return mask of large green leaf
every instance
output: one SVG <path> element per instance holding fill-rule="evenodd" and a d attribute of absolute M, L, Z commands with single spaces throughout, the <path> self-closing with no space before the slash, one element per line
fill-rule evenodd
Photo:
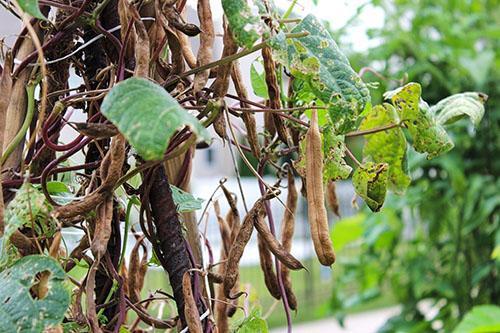
<path fill-rule="evenodd" d="M 328 105 L 331 119 L 338 133 L 343 133 L 355 129 L 358 116 L 369 101 L 370 97 L 368 89 L 361 79 L 352 68 L 347 58 L 340 50 L 326 29 L 317 18 L 312 15 L 308 15 L 292 29 L 292 33 L 306 32 L 310 34 L 304 37 L 287 40 L 287 52 L 285 56 L 282 49 L 277 51 L 278 59 L 285 63 L 294 76 L 307 80 L 316 97 Z"/>
<path fill-rule="evenodd" d="M 169 140 L 176 131 L 185 126 L 189 126 L 194 133 L 206 141 L 210 139 L 208 132 L 195 117 L 182 108 L 175 99 L 170 96 L 162 87 L 146 79 L 133 77 L 121 82 L 114 86 L 105 98 L 101 107 L 101 111 L 120 131 L 144 160 L 161 160 L 168 145 Z"/>
<path fill-rule="evenodd" d="M 36 18 L 43 20 L 47 20 L 47 19 L 42 13 L 39 8 L 39 5 L 38 0 L 17 0 L 17 2 L 20 8 L 26 13 Z"/>
<path fill-rule="evenodd" d="M 28 333 L 39 333 L 49 326 L 55 326 L 61 322 L 70 303 L 70 295 L 64 285 L 65 273 L 56 260 L 47 256 L 35 255 L 24 257 L 19 260 L 11 267 L 0 273 L 0 333 L 9 333 L 13 332 Z M 30 289 L 36 282 L 36 274 L 46 271 L 50 272 L 48 283 L 48 293 L 41 299 L 34 298 L 30 293 Z"/>
<path fill-rule="evenodd" d="M 263 34 L 268 28 L 260 19 L 259 11 L 261 10 L 262 6 L 259 0 L 257 0 L 257 6 L 249 7 L 247 0 L 222 0 L 222 6 L 230 28 L 236 41 L 239 46 L 250 48 Z"/>
<path fill-rule="evenodd" d="M 435 115 L 438 124 L 442 125 L 451 123 L 460 119 L 467 115 L 476 128 L 482 119 L 485 111 L 484 104 L 487 98 L 484 94 L 473 92 L 467 92 L 450 96 L 440 101 L 435 105 L 430 108 L 430 112 Z"/>
<path fill-rule="evenodd" d="M 331 232 L 331 238 L 335 247 L 336 251 L 341 251 L 346 245 L 356 240 L 360 239 L 363 234 L 364 230 L 363 224 L 367 216 L 363 213 L 358 213 L 356 215 L 341 219 L 341 220 L 335 223 Z"/>
<path fill-rule="evenodd" d="M 181 213 L 184 212 L 189 212 L 201 209 L 204 199 L 196 198 L 191 194 L 171 184 L 170 186 L 172 193 L 172 197 L 177 207 L 177 211 Z"/>
<path fill-rule="evenodd" d="M 445 130 L 436 120 L 431 112 L 427 108 L 419 106 L 421 91 L 421 86 L 417 83 L 412 82 L 390 93 L 390 95 L 386 94 L 386 99 L 389 95 L 398 112 L 400 117 L 405 123 L 413 140 L 413 146 L 416 151 L 422 153 L 427 153 L 427 158 L 431 159 L 442 154 L 447 152 L 452 149 L 454 145 Z"/>
<path fill-rule="evenodd" d="M 398 127 L 371 134 L 365 136 L 366 142 L 363 150 L 363 154 L 366 159 L 378 163 L 385 163 L 389 164 L 388 177 L 389 188 L 397 193 L 403 193 L 410 183 L 411 179 L 406 173 L 406 155 L 407 143 L 403 131 Z M 363 120 L 360 126 L 360 130 L 367 130 L 391 124 L 396 124 L 400 121 L 396 111 L 392 105 L 385 103 L 382 105 L 378 105 L 372 108 L 372 109 Z"/>
<path fill-rule="evenodd" d="M 380 210 L 385 200 L 387 188 L 388 174 L 388 165 L 384 163 L 380 163 L 366 162 L 365 164 L 355 170 L 352 179 L 355 191 L 366 203 L 371 210 L 376 212 Z"/>
<path fill-rule="evenodd" d="M 452 333 L 479 333 L 500 332 L 500 307 L 495 305 L 481 305 L 473 307 L 471 311 L 467 313 L 463 319 L 455 329 Z"/>

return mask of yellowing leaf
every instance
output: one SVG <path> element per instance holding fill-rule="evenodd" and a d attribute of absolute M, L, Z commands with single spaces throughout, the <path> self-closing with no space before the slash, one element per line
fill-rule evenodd
<path fill-rule="evenodd" d="M 388 165 L 384 163 L 380 163 L 366 162 L 364 165 L 356 169 L 353 175 L 352 179 L 355 191 L 366 203 L 372 211 L 376 212 L 380 210 L 385 200 L 387 188 L 388 171 Z"/>
<path fill-rule="evenodd" d="M 364 158 L 375 163 L 386 163 L 389 165 L 388 174 L 388 180 L 389 188 L 399 194 L 403 194 L 410 183 L 411 179 L 406 173 L 406 150 L 407 146 L 405 137 L 403 131 L 398 126 L 387 130 L 371 134 L 365 136 L 366 142 L 363 149 Z M 396 111 L 392 105 L 385 103 L 386 104 L 374 106 L 363 120 L 360 126 L 359 130 L 366 130 L 399 123 L 399 118 Z"/>
<path fill-rule="evenodd" d="M 454 145 L 445 130 L 436 120 L 431 112 L 426 107 L 419 107 L 421 92 L 421 86 L 417 83 L 410 83 L 398 89 L 390 94 L 392 102 L 398 112 L 399 116 L 405 123 L 413 140 L 413 146 L 416 151 L 422 153 L 427 153 L 427 158 L 431 159 L 442 154 L 447 152 L 452 149 Z M 390 95 L 386 94 L 386 98 Z"/>
<path fill-rule="evenodd" d="M 352 168 L 346 163 L 344 159 L 346 147 L 343 135 L 336 135 L 333 131 L 332 126 L 326 126 L 322 128 L 323 132 L 322 134 L 323 168 L 323 177 L 325 183 L 331 180 L 339 180 L 348 178 L 352 171 Z M 304 177 L 305 175 L 306 147 L 306 137 L 300 142 L 299 153 L 299 159 L 293 164 L 299 174 Z"/>
<path fill-rule="evenodd" d="M 435 105 L 431 107 L 429 111 L 436 116 L 437 123 L 442 125 L 451 123 L 457 121 L 465 116 L 469 117 L 474 126 L 478 126 L 484 115 L 485 110 L 484 106 L 487 96 L 481 93 L 473 92 L 467 92 L 450 96 L 440 101 Z"/>
<path fill-rule="evenodd" d="M 259 11 L 259 7 L 255 6 L 251 7 L 248 4 L 247 0 L 222 0 L 222 6 L 230 28 L 236 41 L 239 46 L 250 48 L 268 28 L 260 19 Z"/>
<path fill-rule="evenodd" d="M 343 135 L 335 135 L 332 126 L 327 126 L 323 128 L 323 133 L 322 137 L 323 141 L 324 169 L 324 176 L 325 182 L 331 180 L 347 179 L 351 173 L 352 169 L 344 160 L 346 148 Z"/>

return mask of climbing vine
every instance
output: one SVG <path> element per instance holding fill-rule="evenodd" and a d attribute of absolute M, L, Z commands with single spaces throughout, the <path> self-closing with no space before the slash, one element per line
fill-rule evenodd
<path fill-rule="evenodd" d="M 295 182 L 302 182 L 302 195 L 307 198 L 311 235 L 319 262 L 327 267 L 335 263 L 335 244 L 331 242 L 325 199 L 338 214 L 334 181 L 351 178 L 356 192 L 374 213 L 382 209 L 387 191 L 403 194 L 412 181 L 406 169 L 406 151 L 411 148 L 431 159 L 452 150 L 453 142 L 445 126 L 467 115 L 476 126 L 484 115 L 485 94 L 470 92 L 451 96 L 431 107 L 424 102 L 420 85 L 413 81 L 385 94 L 387 103 L 372 106 L 369 84 L 363 82 L 321 22 L 311 14 L 301 19 L 289 18 L 295 4 L 282 16 L 270 1 L 222 0 L 224 15 L 222 27 L 215 27 L 210 0 L 197 0 L 198 24 L 186 21 L 186 1 L 79 0 L 75 1 L 20 0 L 2 4 L 25 24 L 13 48 L 5 50 L 1 78 L 0 113 L 2 165 L 1 249 L 0 298 L 0 331 L 39 332 L 49 328 L 57 331 L 136 332 L 148 327 L 196 332 L 267 331 L 267 327 L 258 310 L 249 311 L 241 305 L 246 295 L 239 282 L 241 257 L 255 229 L 258 235 L 260 263 L 269 293 L 281 302 L 291 332 L 291 310 L 300 310 L 300 300 L 295 297 L 288 270 L 300 270 L 306 267 L 291 254 L 298 192 Z M 246 164 L 259 186 L 262 196 L 254 202 L 246 201 L 243 190 L 233 193 L 221 181 L 215 192 L 222 192 L 231 209 L 224 216 L 213 194 L 205 203 L 189 194 L 191 168 L 197 150 L 205 149 L 219 139 Z M 218 262 L 214 258 L 210 241 L 198 229 L 195 210 L 204 218 L 214 207 L 223 247 Z M 142 291 L 148 267 L 151 263 L 163 267 L 172 291 L 159 290 L 144 298 Z M 346 137 L 366 137 L 362 160 L 357 159 L 346 144 Z M 240 69 L 238 59 L 254 54 L 261 56 L 262 72 L 254 64 L 248 74 Z M 168 318 L 154 316 L 148 305 L 163 302 L 174 306 Z M 278 230 L 270 203 L 285 205 L 282 231 Z M 78 229 L 82 238 L 70 249 L 63 239 L 68 228 Z M 220 59 L 214 57 L 215 28 L 221 28 L 223 48 Z M 68 143 L 60 143 L 61 131 L 69 126 L 79 133 Z M 254 94 L 262 99 L 251 98 L 242 76 L 249 74 Z M 126 245 L 130 233 L 136 242 L 128 257 Z M 87 118 L 82 122 L 72 122 L 73 112 L 80 112 Z M 276 179 L 270 184 L 263 177 L 266 167 Z M 82 84 L 73 87 L 70 76 L 79 76 Z M 230 319 L 243 308 L 244 320 Z M 196 53 L 191 46 L 191 38 L 200 40 Z M 288 191 L 286 203 L 279 200 L 280 191 Z M 133 221 L 132 210 L 138 210 L 138 218 Z M 235 200 L 245 203 L 243 212 Z M 83 271 L 79 279 L 71 273 Z"/>

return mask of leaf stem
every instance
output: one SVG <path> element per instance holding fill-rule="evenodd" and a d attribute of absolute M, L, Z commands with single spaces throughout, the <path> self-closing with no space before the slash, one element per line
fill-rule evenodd
<path fill-rule="evenodd" d="M 345 151 L 347 156 L 359 167 L 362 167 L 362 165 L 360 161 L 355 157 L 351 150 L 346 147 Z"/>
<path fill-rule="evenodd" d="M 0 162 L 0 166 L 2 166 L 15 149 L 25 137 L 28 130 L 31 124 L 34 115 L 35 107 L 35 101 L 34 97 L 35 87 L 36 84 L 33 82 L 26 87 L 27 98 L 28 100 L 27 107 L 27 111 L 25 119 L 19 131 L 9 144 L 4 153 L 1 157 Z"/>
<path fill-rule="evenodd" d="M 387 130 L 399 127 L 402 125 L 399 123 L 393 123 L 391 124 L 385 125 L 383 126 L 365 130 L 356 131 L 350 132 L 345 134 L 345 137 L 353 137 L 366 135 L 384 131 Z"/>
<path fill-rule="evenodd" d="M 239 52 L 226 57 L 221 59 L 207 64 L 202 66 L 197 67 L 185 72 L 178 76 L 176 76 L 169 80 L 163 83 L 163 86 L 166 87 L 176 83 L 180 81 L 181 79 L 193 74 L 226 64 L 234 61 L 240 58 L 255 52 L 268 45 L 269 40 L 261 42 L 255 45 L 249 49 L 245 49 Z M 307 36 L 310 33 L 306 32 L 301 32 L 297 33 L 291 33 L 285 34 L 285 38 L 298 38 Z"/>

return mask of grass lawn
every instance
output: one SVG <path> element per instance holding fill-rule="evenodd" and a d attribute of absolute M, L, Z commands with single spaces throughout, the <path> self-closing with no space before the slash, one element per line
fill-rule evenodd
<path fill-rule="evenodd" d="M 330 317 L 335 315 L 328 304 L 335 281 L 332 269 L 321 266 L 316 259 L 302 261 L 309 271 L 291 272 L 293 288 L 299 302 L 297 311 L 292 313 L 292 319 L 294 323 L 304 322 L 322 319 L 326 317 Z M 279 327 L 286 325 L 286 319 L 281 300 L 277 301 L 270 296 L 265 286 L 260 266 L 245 266 L 240 269 L 241 289 L 250 292 L 247 301 L 250 306 L 261 306 L 262 314 L 267 316 L 267 321 L 270 328 Z M 143 289 L 143 298 L 152 292 L 159 289 L 170 292 L 170 288 L 167 277 L 161 268 L 149 270 L 146 277 L 145 285 Z M 363 304 L 352 309 L 351 313 L 364 311 L 389 306 L 395 304 L 394 296 L 384 292 L 384 296 L 380 297 L 369 303 Z M 150 312 L 154 317 L 170 318 L 175 312 L 175 306 L 159 306 L 157 302 L 154 306 L 150 307 Z M 77 267 L 71 272 L 72 276 L 78 279 L 84 275 L 85 269 Z M 236 321 L 244 316 L 239 310 L 232 320 Z M 128 318 L 132 320 L 135 316 L 130 312 Z M 340 275 L 342 267 L 337 268 L 333 268 L 338 270 Z M 243 296 L 239 304 L 243 305 Z"/>

